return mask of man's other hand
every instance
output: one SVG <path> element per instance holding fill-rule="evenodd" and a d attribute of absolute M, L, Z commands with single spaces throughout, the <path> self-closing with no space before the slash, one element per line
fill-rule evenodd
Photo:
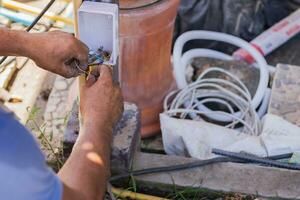
<path fill-rule="evenodd" d="M 88 60 L 88 47 L 72 35 L 71 34 L 59 31 L 49 31 L 51 32 L 30 34 L 31 36 L 30 42 L 27 47 L 28 51 L 28 57 L 35 61 L 38 66 L 44 69 L 60 75 L 67 78 L 78 76 L 84 70 L 87 68 Z"/>
<path fill-rule="evenodd" d="M 64 185 L 63 199 L 86 199 L 90 200 L 103 199 L 106 189 L 106 185 L 110 172 L 110 161 L 112 137 L 113 128 L 114 128 L 123 110 L 123 100 L 119 86 L 113 83 L 112 75 L 112 71 L 110 67 L 102 65 L 97 67 L 88 77 L 85 85 L 82 86 L 81 91 L 80 107 L 82 119 L 79 136 L 73 148 L 71 155 L 59 173 L 59 175 Z"/>
<path fill-rule="evenodd" d="M 94 127 L 104 132 L 111 132 L 121 115 L 123 111 L 123 99 L 120 88 L 117 84 L 113 83 L 112 70 L 109 66 L 101 65 L 94 69 L 88 77 L 85 85 L 81 89 L 80 107 L 83 123 L 83 127 L 89 126 Z M 109 130 L 102 130 L 107 129 Z"/>

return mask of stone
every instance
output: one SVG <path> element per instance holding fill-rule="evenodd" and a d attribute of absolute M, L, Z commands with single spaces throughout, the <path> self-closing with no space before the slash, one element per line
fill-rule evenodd
<path fill-rule="evenodd" d="M 9 102 L 5 102 L 4 105 L 8 108 L 15 113 L 15 115 L 19 118 L 21 123 L 26 124 L 29 116 L 28 108 L 29 109 L 33 108 L 34 105 L 38 96 L 41 91 L 43 84 L 49 75 L 49 72 L 39 68 L 35 65 L 33 61 L 28 61 L 21 70 L 19 70 L 13 82 L 9 88 L 9 91 L 12 96 L 18 97 L 22 99 L 22 102 L 17 103 Z"/>
<path fill-rule="evenodd" d="M 2 88 L 7 89 L 7 88 L 17 69 L 16 65 L 16 61 L 15 60 L 10 63 L 11 64 L 1 66 L 0 75 L 0 88 Z"/>
<path fill-rule="evenodd" d="M 124 112 L 113 133 L 113 138 L 111 158 L 111 170 L 112 174 L 118 174 L 122 172 L 127 171 L 132 168 L 133 157 L 139 145 L 140 137 L 140 114 L 136 104 L 126 103 L 124 105 Z M 71 149 L 77 138 L 80 128 L 78 116 L 78 103 L 76 100 L 73 105 L 71 113 L 68 119 L 67 125 L 64 134 L 64 148 L 65 156 L 71 152 Z"/>
<path fill-rule="evenodd" d="M 268 113 L 277 115 L 298 126 L 300 126 L 300 97 L 299 99 L 300 91 L 300 67 L 290 65 L 278 64 L 277 69 L 275 74 L 271 93 L 271 97 L 269 105 Z"/>
<path fill-rule="evenodd" d="M 11 21 L 7 18 L 3 16 L 0 16 L 0 27 L 9 27 L 11 23 Z"/>
<path fill-rule="evenodd" d="M 219 60 L 207 58 L 196 58 L 192 63 L 192 65 L 195 70 L 194 75 L 191 80 L 194 80 L 205 70 L 211 67 L 217 67 L 222 68 L 230 72 L 238 77 L 246 86 L 249 90 L 249 92 L 253 95 L 255 92 L 259 82 L 259 70 L 244 62 L 238 61 L 231 61 Z M 222 77 L 227 78 L 223 75 L 215 74 L 217 73 L 213 72 L 209 75 L 213 76 Z"/>
<path fill-rule="evenodd" d="M 58 80 L 57 82 L 56 80 L 54 87 L 58 90 L 66 90 L 68 86 L 69 85 L 65 82 L 67 81 L 62 80 Z"/>
<path fill-rule="evenodd" d="M 159 189 L 163 186 L 165 191 L 168 188 L 174 188 L 174 184 L 176 184 L 176 188 L 192 188 L 201 190 L 205 190 L 213 192 L 222 192 L 252 194 L 261 197 L 280 199 L 300 199 L 300 171 L 296 171 L 276 168 L 256 165 L 252 164 L 224 163 L 219 163 L 217 164 L 209 165 L 202 167 L 170 172 L 148 174 L 150 175 L 134 176 L 135 180 L 139 186 L 146 186 L 152 189 Z M 145 153 L 137 152 L 134 161 L 133 170 L 137 170 L 156 167 L 176 165 L 197 161 L 197 159 L 184 157 Z"/>

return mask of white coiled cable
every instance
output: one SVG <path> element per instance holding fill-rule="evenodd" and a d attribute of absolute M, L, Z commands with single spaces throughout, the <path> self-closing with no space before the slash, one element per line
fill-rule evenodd
<path fill-rule="evenodd" d="M 254 109 L 257 109 L 266 96 L 269 77 L 268 66 L 263 56 L 253 47 L 247 42 L 237 37 L 223 33 L 214 32 L 210 31 L 190 31 L 181 35 L 176 41 L 174 47 L 173 55 L 174 67 L 174 74 L 177 85 L 179 89 L 186 87 L 188 83 L 185 77 L 185 69 L 189 60 L 194 57 L 207 57 L 228 60 L 232 59 L 232 57 L 223 53 L 212 50 L 206 49 L 196 49 L 189 53 L 182 56 L 182 52 L 184 44 L 189 41 L 198 39 L 205 40 L 214 40 L 229 43 L 245 49 L 250 53 L 255 60 L 260 71 L 260 77 L 257 90 L 253 98 L 251 96 L 251 104 Z M 211 118 L 215 120 L 224 122 L 228 122 L 232 121 L 232 118 L 227 116 L 222 115 L 218 115 L 206 114 Z M 213 111 L 205 106 L 201 105 L 201 110 L 199 111 L 204 111 L 208 113 Z M 238 112 L 235 112 L 234 114 L 237 118 L 242 114 Z"/>
<path fill-rule="evenodd" d="M 268 88 L 269 72 L 273 72 L 274 68 L 268 65 L 263 56 L 253 47 L 247 42 L 234 36 L 222 33 L 207 31 L 191 31 L 183 34 L 178 38 L 174 46 L 173 56 L 174 74 L 179 91 L 171 103 L 169 99 L 174 97 L 175 93 L 170 93 L 167 97 L 164 103 L 164 107 L 167 114 L 174 115 L 184 118 L 189 117 L 196 120 L 203 119 L 210 120 L 220 123 L 224 123 L 226 127 L 235 128 L 237 124 L 243 124 L 246 132 L 253 135 L 259 135 L 261 127 L 260 118 L 265 114 L 270 97 L 270 89 Z M 230 43 L 246 50 L 250 53 L 256 62 L 253 66 L 259 69 L 260 73 L 258 86 L 253 98 L 245 85 L 233 74 L 223 69 L 214 67 L 204 71 L 195 82 L 188 85 L 185 75 L 186 68 L 193 58 L 200 57 L 212 58 L 224 60 L 233 60 L 233 57 L 222 52 L 202 48 L 189 50 L 182 55 L 183 47 L 186 42 L 197 39 L 206 40 L 213 40 Z M 230 81 L 218 78 L 205 78 L 205 76 L 213 71 L 224 74 L 232 80 Z M 213 110 L 207 107 L 207 103 L 217 103 L 224 106 L 227 110 Z"/>
<path fill-rule="evenodd" d="M 223 69 L 213 67 L 206 70 L 199 76 L 197 80 L 179 91 L 170 93 L 166 98 L 164 102 L 164 109 L 167 114 L 181 118 L 186 118 L 188 114 L 192 118 L 197 119 L 203 119 L 202 115 L 211 118 L 220 118 L 220 116 L 225 116 L 229 118 L 231 122 L 224 126 L 230 128 L 236 128 L 236 125 L 241 124 L 244 126 L 243 132 L 253 135 L 259 135 L 261 128 L 260 120 L 255 110 L 251 104 L 251 96 L 249 91 L 245 85 L 235 76 Z M 202 109 L 206 103 L 217 103 L 224 106 L 227 110 L 226 112 L 223 110 L 217 110 L 209 111 Z M 219 78 L 206 78 L 206 75 L 212 72 L 222 73 L 231 80 L 231 81 Z M 236 116 L 234 111 L 235 109 L 239 110 L 240 115 Z M 219 121 L 215 123 L 221 122 Z"/>

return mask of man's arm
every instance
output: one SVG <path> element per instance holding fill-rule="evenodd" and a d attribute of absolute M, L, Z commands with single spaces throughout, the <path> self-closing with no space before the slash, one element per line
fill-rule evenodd
<path fill-rule="evenodd" d="M 63 191 L 63 200 L 94 200 L 102 198 L 106 189 L 106 182 L 109 176 L 110 149 L 112 137 L 112 130 L 121 114 L 123 109 L 123 101 L 120 88 L 113 84 L 112 76 L 112 72 L 109 67 L 103 66 L 96 72 L 92 72 L 82 89 L 80 102 L 81 114 L 83 121 L 78 139 L 68 160 L 58 174 L 64 186 Z M 0 28 L 0 55 L 12 55 L 29 57 L 36 62 L 38 66 L 45 69 L 66 77 L 77 76 L 80 72 L 76 67 L 72 66 L 70 61 L 77 60 L 82 68 L 87 67 L 88 50 L 86 46 L 72 35 L 58 31 L 43 33 L 27 33 L 23 31 L 14 31 Z M 99 80 L 95 79 L 100 75 Z"/>
<path fill-rule="evenodd" d="M 78 62 L 79 67 L 84 70 L 87 68 L 88 56 L 88 49 L 82 42 L 78 40 L 71 34 L 59 31 L 54 31 L 43 33 L 28 33 L 24 31 L 19 31 L 2 28 L 0 28 L 0 56 L 23 56 L 28 57 L 35 61 L 38 66 L 44 69 L 60 75 L 66 77 L 73 77 L 78 76 L 81 71 L 76 66 L 74 61 Z"/>
<path fill-rule="evenodd" d="M 27 33 L 23 31 L 13 31 L 9 29 L 0 28 L 0 55 L 5 56 L 25 56 L 26 49 L 27 45 L 26 45 L 28 38 L 28 33 Z"/>
<path fill-rule="evenodd" d="M 94 200 L 102 199 L 106 190 L 106 182 L 109 176 L 110 170 L 110 154 L 112 135 L 112 131 L 123 110 L 123 102 L 121 93 L 119 87 L 113 84 L 111 68 L 103 65 L 99 70 L 100 76 L 98 80 L 92 74 L 88 79 L 86 84 L 82 90 L 80 106 L 82 117 L 82 125 L 78 139 L 69 158 L 59 173 L 59 176 L 64 184 L 63 200 L 71 199 L 76 200 Z"/>

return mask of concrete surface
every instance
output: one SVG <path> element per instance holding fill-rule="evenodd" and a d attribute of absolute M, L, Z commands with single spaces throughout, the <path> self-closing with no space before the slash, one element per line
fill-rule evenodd
<path fill-rule="evenodd" d="M 163 188 L 174 187 L 175 183 L 177 187 L 190 187 L 209 190 L 227 192 L 233 192 L 257 195 L 263 197 L 279 199 L 300 199 L 300 171 L 295 171 L 261 166 L 249 164 L 225 163 L 221 163 L 198 168 L 167 173 L 162 173 L 140 176 L 136 176 L 135 180 L 144 184 L 145 185 L 151 185 L 158 188 Z M 190 158 L 154 154 L 142 153 L 138 152 L 135 156 L 133 168 L 135 170 L 154 167 L 164 166 L 168 166 L 176 164 L 181 164 L 196 161 L 196 159 Z"/>

